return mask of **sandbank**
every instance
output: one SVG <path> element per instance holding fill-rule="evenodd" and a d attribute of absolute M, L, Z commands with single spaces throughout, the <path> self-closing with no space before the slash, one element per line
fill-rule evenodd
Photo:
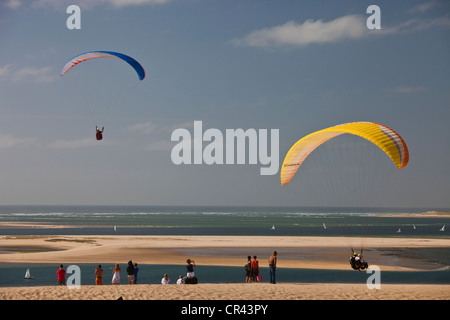
<path fill-rule="evenodd" d="M 450 247 L 450 239 L 442 238 L 365 238 L 363 244 L 360 238 L 342 237 L 255 236 L 71 236 L 0 236 L 0 262 L 69 264 L 76 263 L 124 263 L 129 260 L 135 261 L 141 264 L 155 264 L 184 265 L 187 258 L 194 259 L 198 265 L 227 266 L 242 266 L 247 255 L 257 255 L 263 266 L 273 250 L 277 250 L 279 254 L 278 268 L 308 268 L 344 270 L 348 269 L 348 259 L 351 247 L 358 249 L 364 244 L 366 258 L 369 254 L 371 259 L 385 271 L 431 270 L 426 261 L 410 260 L 405 256 L 393 266 L 386 257 L 385 250 L 394 250 L 398 248 L 415 248 Z"/>

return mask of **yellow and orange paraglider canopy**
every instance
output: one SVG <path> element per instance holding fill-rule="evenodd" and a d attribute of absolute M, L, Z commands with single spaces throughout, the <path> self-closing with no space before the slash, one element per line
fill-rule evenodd
<path fill-rule="evenodd" d="M 314 132 L 297 141 L 289 150 L 283 162 L 280 175 L 282 185 L 287 185 L 295 174 L 300 166 L 309 154 L 322 144 L 327 141 L 337 136 L 347 133 L 359 136 L 372 142 L 385 152 L 392 160 L 398 169 L 405 167 L 409 160 L 409 154 L 407 146 L 402 137 L 393 130 L 383 125 L 372 122 L 352 122 L 331 127 Z"/>

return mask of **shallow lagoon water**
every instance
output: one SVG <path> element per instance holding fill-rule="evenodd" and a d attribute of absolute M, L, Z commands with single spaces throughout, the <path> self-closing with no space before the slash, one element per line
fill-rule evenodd
<path fill-rule="evenodd" d="M 27 222 L 69 226 L 65 228 L 0 228 L 0 235 L 14 236 L 27 235 L 205 235 L 306 236 L 347 236 L 360 238 L 368 256 L 371 252 L 370 243 L 365 242 L 365 237 L 449 237 L 448 229 L 443 232 L 438 230 L 449 220 L 444 217 L 417 217 L 406 213 L 421 213 L 421 208 L 405 209 L 311 208 L 223 207 L 167 207 L 145 206 L 0 206 L 0 222 Z M 450 249 L 442 248 L 414 249 L 409 248 L 392 251 L 385 249 L 381 252 L 372 252 L 389 259 L 401 255 L 408 258 L 411 262 L 426 261 L 434 266 L 433 270 L 416 272 L 394 272 L 382 271 L 382 282 L 387 283 L 434 283 L 439 284 L 450 283 Z M 58 266 L 42 264 L 9 264 L 1 263 L 0 268 L 0 286 L 22 286 L 55 285 Z M 318 282 L 353 283 L 364 283 L 369 275 L 364 272 L 337 270 L 279 269 L 277 273 L 277 282 L 313 283 Z M 221 267 L 197 266 L 196 272 L 201 283 L 235 283 L 244 282 L 244 274 L 243 267 Z M 159 284 L 164 273 L 168 273 L 172 282 L 185 273 L 184 265 L 140 265 L 139 283 Z M 97 264 L 80 264 L 82 275 L 82 285 L 93 284 L 95 279 L 93 273 Z M 105 284 L 109 284 L 112 276 L 112 265 L 105 265 Z M 24 273 L 29 266 L 35 280 L 24 280 Z M 264 283 L 268 278 L 268 269 L 260 263 Z M 308 258 L 304 256 L 295 257 L 295 252 L 290 252 L 285 258 Z M 126 283 L 126 273 L 123 269 L 122 283 Z M 387 216 L 396 213 L 403 213 L 401 217 Z M 250 254 L 264 255 L 253 250 Z M 247 254 L 240 254 L 244 262 Z M 126 261 L 120 263 L 125 267 Z M 401 233 L 396 232 L 400 227 Z"/>
<path fill-rule="evenodd" d="M 53 264 L 9 264 L 1 263 L 0 268 L 0 286 L 4 287 L 13 286 L 56 286 L 56 272 L 60 266 Z M 276 275 L 278 283 L 322 283 L 366 283 L 372 273 L 349 270 L 323 270 L 278 268 Z M 406 272 L 381 271 L 381 283 L 410 284 L 450 284 L 450 269 L 434 271 Z M 199 283 L 245 283 L 244 267 L 196 266 L 195 271 Z M 139 265 L 138 284 L 160 284 L 164 273 L 168 274 L 172 283 L 176 283 L 179 275 L 186 276 L 185 265 Z M 94 271 L 98 264 L 77 264 L 81 271 L 81 285 L 95 285 Z M 113 264 L 105 264 L 101 266 L 104 270 L 103 285 L 111 285 Z M 121 285 L 127 285 L 126 263 L 122 263 Z M 269 272 L 267 267 L 261 267 L 260 272 L 263 278 L 263 282 L 268 282 Z M 26 268 L 30 268 L 31 274 L 36 279 L 30 280 L 24 279 Z M 67 274 L 66 279 L 71 275 Z"/>

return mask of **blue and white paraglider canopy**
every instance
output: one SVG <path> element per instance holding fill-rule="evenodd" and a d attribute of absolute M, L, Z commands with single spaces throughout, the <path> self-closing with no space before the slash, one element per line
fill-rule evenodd
<path fill-rule="evenodd" d="M 73 67 L 80 63 L 91 59 L 98 58 L 115 58 L 120 59 L 128 63 L 136 72 L 139 78 L 139 80 L 143 80 L 145 77 L 145 71 L 141 64 L 133 58 L 124 54 L 116 52 L 108 51 L 91 51 L 89 52 L 82 53 L 71 58 L 64 66 L 62 70 L 60 75 L 63 76 Z"/>

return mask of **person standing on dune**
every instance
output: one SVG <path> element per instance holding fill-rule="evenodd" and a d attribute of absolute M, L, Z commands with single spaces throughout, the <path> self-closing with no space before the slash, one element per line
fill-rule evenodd
<path fill-rule="evenodd" d="M 275 284 L 276 282 L 275 277 L 277 261 L 277 251 L 273 251 L 272 255 L 269 259 L 269 275 L 270 283 Z"/>

